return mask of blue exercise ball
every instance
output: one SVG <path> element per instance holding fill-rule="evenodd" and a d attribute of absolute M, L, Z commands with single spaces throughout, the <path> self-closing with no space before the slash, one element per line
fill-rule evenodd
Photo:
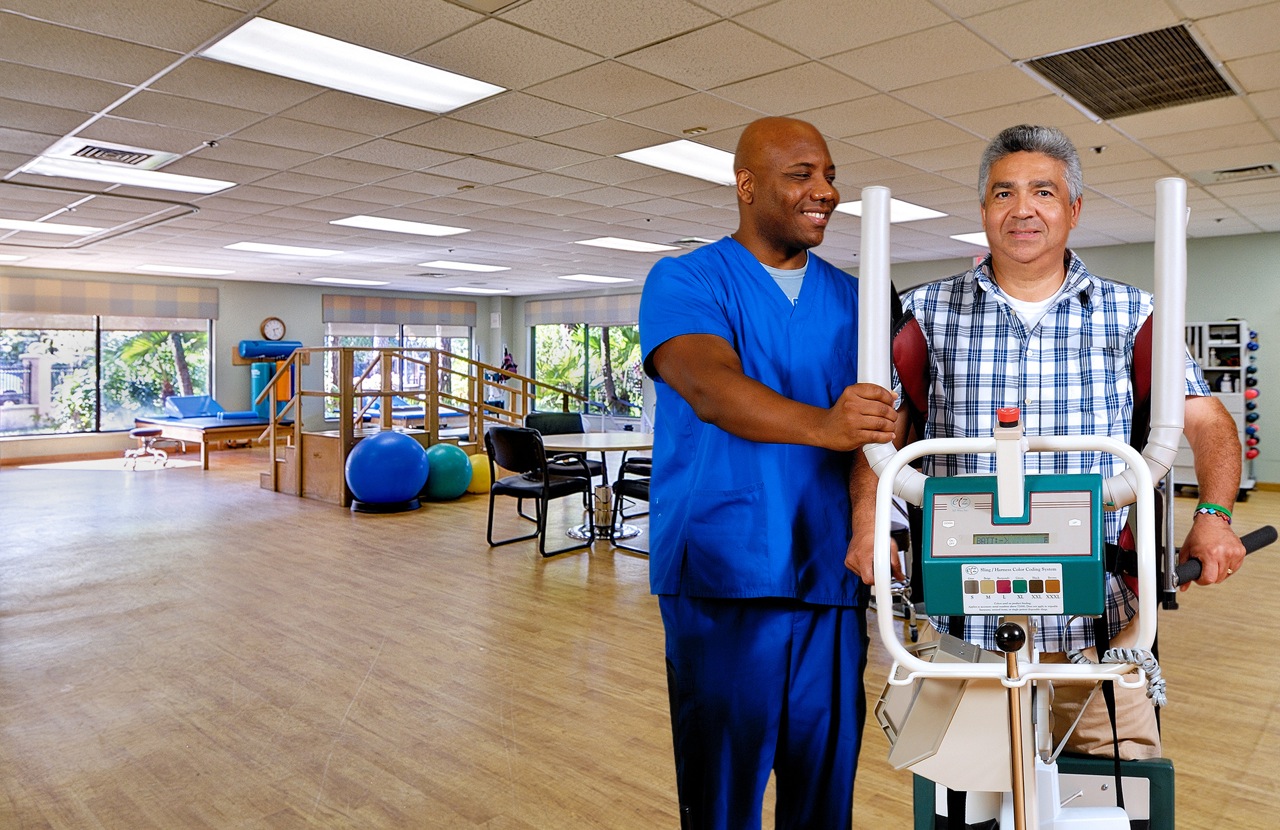
<path fill-rule="evenodd" d="M 415 500 L 429 476 L 429 460 L 426 452 L 418 441 L 406 434 L 392 431 L 382 431 L 360 440 L 346 459 L 345 474 L 347 483 L 357 501 L 369 504 L 393 504 Z"/>
<path fill-rule="evenodd" d="M 466 491 L 472 480 L 473 470 L 470 458 L 465 451 L 452 444 L 439 443 L 430 447 L 426 452 L 430 465 L 430 470 L 422 495 L 434 500 L 450 500 L 458 498 Z"/>

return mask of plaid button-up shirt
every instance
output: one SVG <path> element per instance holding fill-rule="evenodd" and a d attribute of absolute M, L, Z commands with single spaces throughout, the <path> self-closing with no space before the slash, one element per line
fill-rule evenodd
<path fill-rule="evenodd" d="M 993 432 L 996 408 L 1019 406 L 1027 435 L 1106 435 L 1128 442 L 1134 405 L 1131 370 L 1135 336 L 1154 308 L 1151 294 L 1134 287 L 1093 276 L 1074 253 L 1068 252 L 1065 285 L 1033 329 L 1028 329 L 991 276 L 990 255 L 971 271 L 910 290 L 903 298 L 903 307 L 914 314 L 928 343 L 931 363 L 925 438 L 988 436 Z M 1123 471 L 1123 462 L 1107 453 L 1029 453 L 1024 466 L 1027 473 L 1099 473 L 1105 478 Z M 1091 620 L 1045 616 L 1037 618 L 1037 646 L 1044 651 L 1065 651 L 1094 645 Z M 936 456 L 924 458 L 924 472 L 929 475 L 994 474 L 994 454 Z M 1105 613 L 1113 637 L 1137 612 L 1136 598 L 1122 580 L 1109 575 Z M 995 617 L 968 617 L 963 638 L 994 650 Z M 1210 395 L 1198 365 L 1187 355 L 1187 395 Z M 1113 543 L 1119 535 L 1127 510 L 1106 513 L 1106 539 Z"/>

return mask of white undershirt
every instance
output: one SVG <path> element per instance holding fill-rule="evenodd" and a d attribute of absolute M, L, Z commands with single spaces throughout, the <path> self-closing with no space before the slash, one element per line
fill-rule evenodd
<path fill-rule="evenodd" d="M 1005 292 L 1005 297 L 1010 306 L 1024 323 L 1029 331 L 1034 330 L 1048 309 L 1057 302 L 1065 288 L 1065 280 L 1063 286 L 1051 296 L 1041 301 L 1028 301 L 1017 299 Z"/>

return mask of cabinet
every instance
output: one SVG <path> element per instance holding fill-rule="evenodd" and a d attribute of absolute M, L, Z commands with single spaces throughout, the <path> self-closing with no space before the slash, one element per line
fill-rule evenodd
<path fill-rule="evenodd" d="M 1248 439 L 1257 437 L 1259 421 L 1256 386 L 1256 361 L 1257 339 L 1244 320 L 1228 320 L 1219 322 L 1191 323 L 1186 324 L 1186 343 L 1191 356 L 1198 362 L 1213 393 L 1235 420 L 1242 449 L 1242 465 L 1239 498 L 1244 499 L 1256 483 L 1253 474 L 1253 458 L 1258 455 L 1256 439 L 1251 446 Z M 1172 470 L 1174 487 L 1196 484 L 1193 455 L 1184 435 Z"/>

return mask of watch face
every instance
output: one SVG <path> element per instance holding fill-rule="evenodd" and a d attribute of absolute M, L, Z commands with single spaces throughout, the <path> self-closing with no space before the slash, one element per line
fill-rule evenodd
<path fill-rule="evenodd" d="M 280 319 L 272 317 L 264 320 L 261 327 L 261 331 L 264 337 L 270 340 L 278 340 L 282 339 L 285 333 L 285 325 Z"/>

